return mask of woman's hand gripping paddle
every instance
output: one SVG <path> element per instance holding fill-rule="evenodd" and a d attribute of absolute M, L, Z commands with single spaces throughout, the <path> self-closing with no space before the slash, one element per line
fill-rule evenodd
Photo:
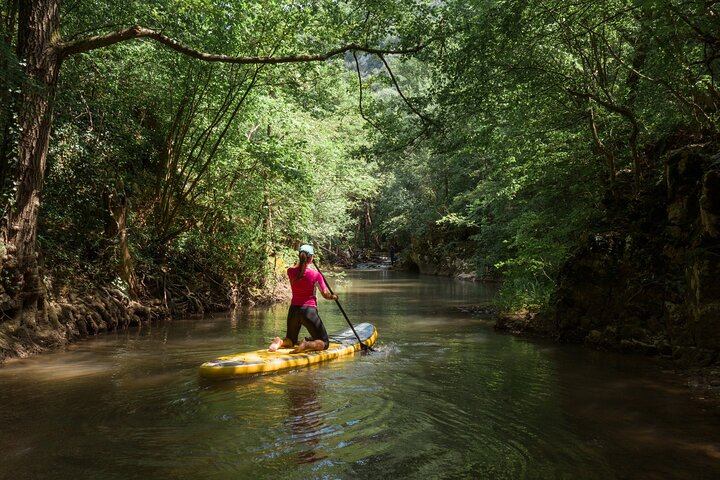
<path fill-rule="evenodd" d="M 360 343 L 362 350 L 376 351 L 372 347 L 365 345 L 361 340 L 354 327 L 350 321 L 346 313 L 343 308 L 338 299 L 335 300 L 335 301 L 348 324 L 352 330 L 352 331 Z M 328 289 L 332 295 L 335 295 L 330 285 L 324 275 L 319 268 L 313 258 L 313 264 L 322 277 Z"/>

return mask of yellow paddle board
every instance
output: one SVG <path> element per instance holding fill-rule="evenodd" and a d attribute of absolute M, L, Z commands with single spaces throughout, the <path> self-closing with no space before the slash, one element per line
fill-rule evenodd
<path fill-rule="evenodd" d="M 328 349 L 323 351 L 314 351 L 291 354 L 291 348 L 282 348 L 274 352 L 270 352 L 266 349 L 220 357 L 214 360 L 203 363 L 199 368 L 200 376 L 210 379 L 224 379 L 278 371 L 293 368 L 299 368 L 314 364 L 331 360 L 354 353 L 362 348 L 361 343 L 369 347 L 373 345 L 377 337 L 377 330 L 371 323 L 362 323 L 355 326 L 360 342 L 350 328 L 330 335 L 330 344 Z"/>

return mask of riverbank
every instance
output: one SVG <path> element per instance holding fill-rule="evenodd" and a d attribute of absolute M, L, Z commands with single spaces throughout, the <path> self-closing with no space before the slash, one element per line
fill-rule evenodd
<path fill-rule="evenodd" d="M 75 290 L 64 289 L 48 294 L 39 316 L 40 321 L 29 322 L 26 318 L 13 318 L 0 323 L 0 365 L 10 358 L 23 358 L 63 347 L 71 343 L 95 336 L 99 334 L 132 328 L 143 328 L 157 321 L 226 311 L 239 306 L 261 306 L 284 301 L 290 295 L 283 269 L 276 269 L 274 277 L 268 279 L 265 287 L 242 290 L 236 285 L 230 284 L 224 285 L 196 275 L 191 283 L 181 277 L 166 277 L 162 288 L 148 289 L 143 297 L 134 299 L 126 292 L 114 285 L 107 285 Z"/>
<path fill-rule="evenodd" d="M 47 302 L 44 308 L 43 321 L 28 324 L 19 319 L 7 320 L 0 325 L 0 364 L 9 358 L 18 357 L 22 358 L 64 346 L 69 343 L 105 332 L 143 326 L 153 321 L 169 317 L 169 311 L 156 300 L 144 303 L 132 300 L 121 291 L 111 288 L 102 288 L 93 293 L 87 293 L 81 296 L 75 295 Z"/>

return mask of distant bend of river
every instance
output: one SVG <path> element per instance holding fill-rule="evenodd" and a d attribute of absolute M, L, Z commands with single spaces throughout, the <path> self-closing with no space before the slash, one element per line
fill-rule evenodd
<path fill-rule="evenodd" d="M 329 278 L 353 322 L 371 321 L 379 328 L 378 352 L 358 355 L 305 369 L 212 384 L 197 377 L 198 364 L 221 355 L 261 348 L 275 335 L 284 333 L 286 306 L 238 311 L 208 318 L 175 320 L 148 328 L 103 335 L 70 346 L 66 350 L 11 362 L 0 369 L 0 479 L 133 479 L 382 478 L 593 479 L 687 479 L 720 478 L 720 413 L 716 405 L 699 399 L 652 360 L 533 341 L 495 333 L 490 321 L 460 312 L 458 306 L 485 302 L 492 297 L 491 286 L 389 271 L 351 271 L 343 278 Z M 347 325 L 334 303 L 321 300 L 320 313 L 330 332 Z"/>

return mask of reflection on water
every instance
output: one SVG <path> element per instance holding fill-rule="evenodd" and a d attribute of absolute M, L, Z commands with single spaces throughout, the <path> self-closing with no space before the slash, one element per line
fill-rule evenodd
<path fill-rule="evenodd" d="M 325 459 L 328 455 L 320 449 L 320 442 L 323 430 L 329 428 L 322 420 L 321 407 L 316 383 L 312 380 L 301 383 L 289 382 L 287 392 L 289 415 L 286 420 L 298 443 L 302 448 L 297 454 L 297 463 L 313 463 Z"/>
<path fill-rule="evenodd" d="M 375 322 L 380 334 L 376 350 L 305 369 L 227 382 L 206 382 L 197 377 L 197 366 L 206 359 L 266 345 L 273 336 L 284 331 L 286 307 L 241 310 L 225 315 L 163 323 L 152 328 L 100 336 L 51 354 L 12 362 L 0 370 L 0 479 L 85 478 L 120 479 L 145 478 L 171 479 L 304 478 L 506 478 L 511 479 L 720 478 L 720 414 L 716 406 L 693 399 L 688 389 L 651 360 L 530 341 L 494 333 L 488 320 L 458 312 L 457 306 L 485 302 L 494 292 L 484 285 L 385 271 L 349 273 L 342 281 L 331 279 L 351 320 Z M 330 331 L 345 328 L 345 320 L 330 301 L 321 303 L 320 312 Z"/>

